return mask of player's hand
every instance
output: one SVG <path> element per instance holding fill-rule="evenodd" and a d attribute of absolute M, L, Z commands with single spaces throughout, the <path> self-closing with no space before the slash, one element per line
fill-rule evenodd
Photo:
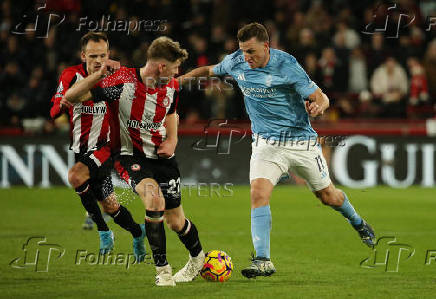
<path fill-rule="evenodd" d="M 167 139 L 161 143 L 157 151 L 158 156 L 162 158 L 169 158 L 173 156 L 176 148 L 177 142 L 174 140 Z"/>
<path fill-rule="evenodd" d="M 67 98 L 63 97 L 62 98 L 60 102 L 60 105 L 61 109 L 65 109 L 63 108 L 67 109 L 73 106 L 73 104 L 67 100 L 65 99 Z"/>
<path fill-rule="evenodd" d="M 306 109 L 308 113 L 311 117 L 316 117 L 323 114 L 324 111 L 321 106 L 314 101 L 310 102 L 311 101 L 307 101 L 306 104 Z"/>
<path fill-rule="evenodd" d="M 113 73 L 114 72 L 120 69 L 120 65 L 121 66 L 119 61 L 115 61 L 115 60 L 108 59 L 106 62 L 106 66 L 109 72 Z"/>
<path fill-rule="evenodd" d="M 99 74 L 101 78 L 102 78 L 111 74 L 118 70 L 120 67 L 120 62 L 109 59 L 108 60 L 104 62 L 102 66 L 97 73 Z"/>

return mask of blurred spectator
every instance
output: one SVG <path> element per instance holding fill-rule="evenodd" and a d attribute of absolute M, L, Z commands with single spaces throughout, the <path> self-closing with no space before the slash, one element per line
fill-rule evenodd
<path fill-rule="evenodd" d="M 376 33 L 372 35 L 370 48 L 366 54 L 367 58 L 368 66 L 368 71 L 371 75 L 372 74 L 376 68 L 380 66 L 385 60 L 388 54 L 386 48 L 385 50 L 384 41 L 384 36 L 380 33 Z"/>
<path fill-rule="evenodd" d="M 337 100 L 336 105 L 339 118 L 343 119 L 347 119 L 356 117 L 357 109 L 357 105 L 353 104 L 351 99 L 345 96 L 340 96 Z"/>
<path fill-rule="evenodd" d="M 363 91 L 368 89 L 368 73 L 366 59 L 363 52 L 361 48 L 356 48 L 352 50 L 349 63 L 349 91 L 355 93 L 359 93 Z"/>
<path fill-rule="evenodd" d="M 429 93 L 434 102 L 436 98 L 436 39 L 433 40 L 433 41 L 429 43 L 424 59 L 424 66 L 426 74 L 426 77 L 428 81 Z"/>
<path fill-rule="evenodd" d="M 189 52 L 189 58 L 181 67 L 181 73 L 201 65 L 215 64 L 239 48 L 236 33 L 240 26 L 249 22 L 256 21 L 264 23 L 270 34 L 272 47 L 285 50 L 296 57 L 299 63 L 303 64 L 309 76 L 331 95 L 331 109 L 339 118 L 367 116 L 372 117 L 403 116 L 405 102 L 415 109 L 419 109 L 427 103 L 436 103 L 436 40 L 430 42 L 435 30 L 426 31 L 425 16 L 431 16 L 435 6 L 429 1 L 402 0 L 398 2 L 399 10 L 393 13 L 388 11 L 389 4 L 367 1 L 298 1 L 290 0 L 259 1 L 241 0 L 135 1 L 127 3 L 121 0 L 103 1 L 97 6 L 85 1 L 47 1 L 47 11 L 37 11 L 42 25 L 35 32 L 36 10 L 41 5 L 39 0 L 26 10 L 27 18 L 23 19 L 24 6 L 19 1 L 3 0 L 0 5 L 0 120 L 3 125 L 20 125 L 23 117 L 47 117 L 47 108 L 52 94 L 56 90 L 58 69 L 80 63 L 79 41 L 81 36 L 92 27 L 106 28 L 111 44 L 111 57 L 127 66 L 138 67 L 145 63 L 147 47 L 156 36 L 168 35 L 181 43 Z M 210 91 L 203 81 L 203 89 L 183 90 L 180 95 L 183 105 L 179 105 L 181 119 L 197 120 L 217 116 L 245 118 L 243 99 L 239 89 L 233 86 L 233 92 Z M 124 31 L 124 22 L 157 21 L 166 20 L 159 30 Z M 405 11 L 416 17 L 410 25 L 400 27 L 399 38 L 388 38 L 396 35 L 401 11 Z M 48 38 L 41 38 L 47 28 L 50 11 L 66 17 L 61 24 L 49 27 Z M 102 16 L 109 17 L 112 22 L 120 21 L 116 27 L 101 24 Z M 380 33 L 374 29 L 384 27 L 388 16 L 387 32 Z M 88 25 L 78 29 L 83 17 L 87 17 Z M 411 80 L 409 86 L 402 67 L 407 69 Z M 399 64 L 386 61 L 387 56 L 393 56 Z M 368 75 L 371 75 L 371 89 L 376 95 L 369 93 Z M 11 33 L 21 23 L 21 34 Z M 361 106 L 357 107 L 354 102 L 358 97 L 363 100 Z M 411 21 L 403 16 L 402 22 Z"/>
<path fill-rule="evenodd" d="M 2 73 L 0 73 L 0 86 L 2 87 L 0 90 L 0 98 L 4 99 L 9 96 L 12 91 L 20 90 L 25 83 L 26 79 L 23 73 L 21 72 L 17 62 L 13 60 L 8 60 L 4 68 Z"/>
<path fill-rule="evenodd" d="M 415 57 L 408 58 L 408 65 L 410 77 L 410 89 L 409 104 L 415 106 L 419 104 L 428 102 L 429 96 L 428 92 L 427 81 L 424 68 L 420 63 Z"/>
<path fill-rule="evenodd" d="M 310 53 L 306 55 L 304 62 L 304 68 L 309 77 L 315 82 L 319 83 L 322 79 L 322 78 L 318 64 L 317 57 L 315 53 Z"/>
<path fill-rule="evenodd" d="M 392 117 L 396 118 L 405 116 L 405 99 L 408 89 L 408 82 L 406 72 L 396 61 L 393 57 L 388 57 L 385 62 L 385 63 L 375 70 L 371 79 L 371 88 L 375 97 L 380 99 L 380 112 L 378 116 L 383 117 Z"/>
<path fill-rule="evenodd" d="M 321 48 L 326 47 L 330 44 L 331 38 L 332 21 L 327 9 L 324 8 L 322 1 L 311 1 L 311 6 L 307 12 L 306 17 L 306 25 L 313 30 L 313 31 L 317 45 Z"/>
<path fill-rule="evenodd" d="M 313 32 L 310 28 L 305 28 L 300 31 L 299 41 L 296 45 L 291 45 L 293 50 L 292 52 L 290 53 L 296 57 L 297 61 L 303 61 L 304 57 L 305 57 L 306 53 L 311 52 L 319 53 L 316 43 Z"/>
<path fill-rule="evenodd" d="M 329 47 L 322 50 L 322 54 L 320 59 L 319 64 L 321 71 L 321 79 L 320 83 L 323 89 L 327 92 L 333 92 L 335 91 L 344 92 L 347 90 L 348 80 L 348 70 L 344 70 L 344 64 L 341 59 L 337 57 L 333 48 Z"/>
<path fill-rule="evenodd" d="M 305 16 L 302 12 L 298 11 L 293 15 L 292 22 L 293 20 L 293 22 L 291 26 L 289 26 L 289 28 L 286 33 L 286 43 L 285 45 L 287 49 L 291 49 L 295 48 L 295 46 L 299 41 L 300 37 L 300 33 L 305 27 Z"/>
<path fill-rule="evenodd" d="M 337 47 L 340 39 L 342 39 L 346 48 L 350 50 L 355 48 L 360 45 L 360 38 L 356 31 L 348 27 L 348 25 L 344 22 L 339 22 L 337 25 L 337 30 L 334 36 L 334 42 Z"/>

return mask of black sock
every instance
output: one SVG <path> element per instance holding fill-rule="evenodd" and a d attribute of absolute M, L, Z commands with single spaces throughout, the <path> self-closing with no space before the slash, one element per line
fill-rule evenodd
<path fill-rule="evenodd" d="M 101 211 L 97 203 L 96 198 L 89 185 L 89 180 L 74 190 L 80 196 L 82 204 L 96 225 L 99 231 L 108 231 L 109 229 L 106 223 L 103 218 Z"/>
<path fill-rule="evenodd" d="M 163 217 L 164 211 L 152 211 L 146 210 L 145 227 L 146 225 L 146 234 L 153 254 L 153 258 L 156 266 L 164 266 L 168 264 L 166 257 L 166 239 L 164 226 L 163 221 Z"/>
<path fill-rule="evenodd" d="M 138 237 L 142 235 L 142 231 L 139 224 L 135 222 L 131 214 L 128 210 L 128 209 L 121 205 L 118 211 L 109 215 L 115 220 L 113 221 L 124 229 L 130 232 L 134 238 Z"/>
<path fill-rule="evenodd" d="M 190 221 L 187 219 L 185 219 L 185 224 L 183 228 L 178 234 L 179 238 L 186 248 L 190 253 L 191 256 L 194 257 L 198 256 L 198 255 L 202 249 L 202 247 L 198 236 L 198 232 L 195 225 Z"/>

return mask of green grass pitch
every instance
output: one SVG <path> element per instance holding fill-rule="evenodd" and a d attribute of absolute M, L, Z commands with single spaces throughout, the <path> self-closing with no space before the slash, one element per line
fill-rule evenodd
<path fill-rule="evenodd" d="M 227 252 L 232 258 L 235 269 L 229 282 L 223 284 L 207 282 L 200 278 L 191 283 L 179 284 L 173 288 L 159 288 L 154 285 L 154 267 L 150 264 L 131 265 L 127 270 L 124 264 L 94 265 L 82 261 L 80 265 L 75 264 L 77 250 L 88 250 L 88 254 L 98 252 L 98 236 L 96 231 L 82 231 L 81 226 L 85 216 L 77 195 L 69 188 L 38 189 L 16 188 L 0 190 L 1 213 L 0 218 L 0 297 L 13 298 L 173 298 L 186 297 L 209 298 L 341 298 L 347 297 L 362 298 L 412 298 L 435 297 L 436 290 L 436 190 L 415 187 L 406 189 L 392 189 L 385 187 L 362 190 L 345 189 L 357 210 L 375 229 L 377 236 L 395 236 L 398 243 L 406 244 L 409 251 L 401 252 L 397 272 L 387 272 L 383 264 L 370 268 L 361 267 L 360 262 L 375 253 L 361 242 L 357 234 L 339 213 L 323 205 L 304 187 L 280 186 L 275 189 L 271 202 L 273 225 L 271 240 L 272 259 L 278 271 L 272 277 L 248 280 L 241 276 L 240 270 L 249 264 L 250 253 L 252 249 L 250 231 L 249 186 L 234 186 L 231 197 L 200 196 L 194 191 L 183 190 L 183 204 L 186 214 L 198 227 L 204 250 L 220 249 Z M 34 267 L 14 268 L 9 265 L 14 258 L 23 257 L 22 245 L 30 236 L 45 236 L 48 243 L 61 245 L 65 250 L 64 256 L 59 259 L 51 258 L 47 272 L 36 272 Z M 186 263 L 188 254 L 174 233 L 166 229 L 168 260 L 176 271 Z M 137 223 L 143 221 L 144 209 L 139 199 L 129 191 L 118 189 L 117 194 L 132 212 Z M 131 253 L 131 236 L 111 221 L 109 225 L 116 235 L 115 253 Z M 381 254 L 390 253 L 390 263 L 395 263 L 395 246 L 386 246 L 377 251 Z M 411 248 L 415 250 L 414 255 L 408 258 Z"/>

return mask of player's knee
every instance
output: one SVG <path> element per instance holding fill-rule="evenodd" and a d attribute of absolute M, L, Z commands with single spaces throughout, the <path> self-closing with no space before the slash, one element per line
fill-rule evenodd
<path fill-rule="evenodd" d="M 319 198 L 324 205 L 333 206 L 341 206 L 343 202 L 343 200 L 340 195 L 340 192 L 339 192 L 333 188 L 327 188 L 320 191 L 315 192 L 316 196 Z"/>
<path fill-rule="evenodd" d="M 164 210 L 165 206 L 165 201 L 163 197 L 162 193 L 158 185 L 154 180 L 144 179 L 137 185 L 135 189 L 138 194 L 145 203 L 147 210 L 155 211 L 159 211 Z"/>
<path fill-rule="evenodd" d="M 100 203 L 104 211 L 105 212 L 109 214 L 113 214 L 119 210 L 120 206 L 119 204 L 113 195 L 112 193 L 111 195 L 105 198 L 104 200 L 100 201 Z"/>
<path fill-rule="evenodd" d="M 68 180 L 72 187 L 75 188 L 79 187 L 80 186 L 84 183 L 85 183 L 88 178 L 84 172 L 82 171 L 81 167 L 76 164 L 68 171 Z"/>
<path fill-rule="evenodd" d="M 182 220 L 180 217 L 171 216 L 173 217 L 165 217 L 165 220 L 167 224 L 168 228 L 170 228 L 172 231 L 179 232 L 182 230 L 184 226 L 185 221 L 184 217 Z"/>
<path fill-rule="evenodd" d="M 147 207 L 148 210 L 161 211 L 165 209 L 165 202 L 163 197 L 156 194 L 151 197 L 151 199 L 149 207 Z"/>
<path fill-rule="evenodd" d="M 269 200 L 269 192 L 260 186 L 253 184 L 250 191 L 251 203 L 252 207 L 261 206 L 268 204 Z"/>

